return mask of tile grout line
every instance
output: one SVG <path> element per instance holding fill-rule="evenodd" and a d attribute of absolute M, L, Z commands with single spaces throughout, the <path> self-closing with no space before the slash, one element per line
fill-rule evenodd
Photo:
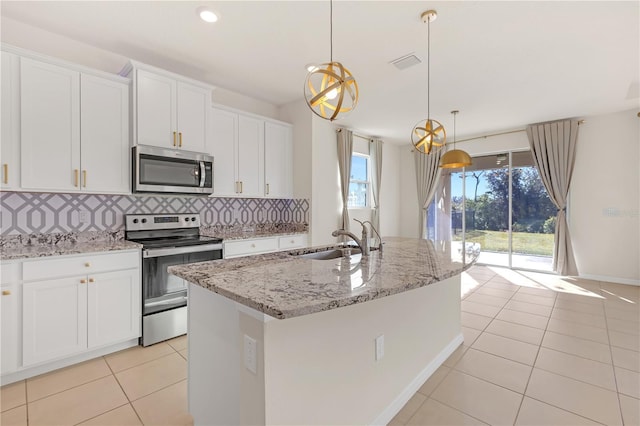
<path fill-rule="evenodd" d="M 130 405 L 136 416 L 142 425 L 144 425 L 143 421 L 142 420 L 137 412 L 133 406 L 129 397 L 122 386 L 117 377 L 111 366 L 108 362 L 106 358 L 107 357 L 103 357 L 109 368 L 113 377 L 127 400 L 127 403 Z"/>
<path fill-rule="evenodd" d="M 611 339 L 609 333 L 606 311 L 603 301 L 604 319 L 606 328 L 608 343 L 609 341 L 609 350 L 615 386 L 616 388 L 616 393 L 618 404 L 619 415 L 623 425 L 625 424 L 625 422 L 622 413 L 622 404 L 620 398 L 620 390 L 618 384 L 618 380 L 615 367 L 612 347 L 611 343 Z M 599 287 L 602 292 L 602 285 L 599 280 Z"/>
<path fill-rule="evenodd" d="M 517 421 L 518 418 L 523 405 L 525 396 L 528 389 L 529 384 L 534 371 L 537 360 L 544 338 L 545 334 L 546 334 L 549 322 L 551 319 L 551 313 L 547 319 L 547 320 L 544 332 L 541 340 L 538 346 L 531 370 L 524 389 L 522 394 L 523 396 L 517 411 L 515 420 Z M 557 292 L 555 295 L 553 304 L 551 312 L 552 313 L 557 301 Z"/>

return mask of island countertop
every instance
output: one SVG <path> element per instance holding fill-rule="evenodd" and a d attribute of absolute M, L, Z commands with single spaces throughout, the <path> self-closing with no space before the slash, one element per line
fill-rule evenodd
<path fill-rule="evenodd" d="M 471 266 L 477 259 L 480 247 L 468 246 L 463 252 L 461 242 L 439 241 L 395 237 L 384 239 L 383 253 L 373 250 L 368 258 L 362 260 L 360 255 L 329 260 L 316 260 L 300 257 L 301 254 L 323 251 L 337 247 L 337 245 L 310 248 L 231 259 L 172 266 L 167 270 L 172 274 L 275 318 L 286 319 L 365 302 L 422 287 L 459 274 Z"/>

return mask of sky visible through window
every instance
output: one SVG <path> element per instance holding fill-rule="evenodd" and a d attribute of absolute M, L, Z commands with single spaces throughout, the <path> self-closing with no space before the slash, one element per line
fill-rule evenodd
<path fill-rule="evenodd" d="M 463 181 L 462 177 L 463 173 L 452 173 L 451 180 L 451 194 L 454 196 L 462 196 L 462 187 Z M 473 198 L 475 189 L 476 179 L 472 176 L 472 172 L 467 172 L 466 185 L 467 192 L 466 194 L 467 198 Z M 478 195 L 481 195 L 485 193 L 489 190 L 486 178 L 485 178 L 484 173 L 480 178 L 480 182 L 478 188 Z"/>
<path fill-rule="evenodd" d="M 351 179 L 366 181 L 367 179 L 367 162 L 366 158 L 354 155 L 352 156 L 351 171 Z"/>

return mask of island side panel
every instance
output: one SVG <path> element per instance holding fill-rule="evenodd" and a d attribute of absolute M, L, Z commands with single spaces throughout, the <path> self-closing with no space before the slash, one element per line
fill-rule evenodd
<path fill-rule="evenodd" d="M 367 424 L 388 422 L 433 372 L 462 341 L 460 318 L 460 275 L 443 281 L 403 293 L 333 310 L 284 320 L 271 321 L 264 324 L 265 402 L 265 424 Z M 375 338 L 384 334 L 384 358 L 375 361 Z"/>
<path fill-rule="evenodd" d="M 189 315 L 188 324 L 189 346 L 188 369 L 188 391 L 189 411 L 194 419 L 194 425 L 220 425 L 265 424 L 264 411 L 264 365 L 261 356 L 263 352 L 262 323 L 241 312 L 235 302 L 199 286 L 189 283 Z M 258 342 L 257 355 L 258 366 L 256 375 L 243 368 L 243 337 L 246 333 Z"/>

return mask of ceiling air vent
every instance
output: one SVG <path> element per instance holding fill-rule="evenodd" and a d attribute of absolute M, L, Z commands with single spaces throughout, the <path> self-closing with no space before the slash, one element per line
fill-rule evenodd
<path fill-rule="evenodd" d="M 413 53 L 406 55 L 391 61 L 390 63 L 400 70 L 403 70 L 415 65 L 420 64 L 422 61 Z"/>

